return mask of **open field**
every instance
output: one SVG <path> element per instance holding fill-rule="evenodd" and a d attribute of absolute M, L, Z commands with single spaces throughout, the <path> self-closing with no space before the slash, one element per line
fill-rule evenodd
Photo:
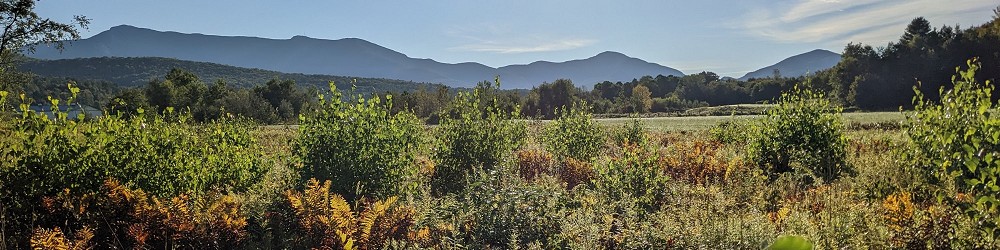
<path fill-rule="evenodd" d="M 735 116 L 703 116 L 669 117 L 642 118 L 645 126 L 649 129 L 653 131 L 667 132 L 672 131 L 683 131 L 706 130 L 722 122 L 733 119 L 750 119 L 758 117 L 760 115 L 739 115 Z M 843 114 L 845 125 L 858 123 L 862 124 L 892 122 L 900 122 L 906 119 L 902 112 L 856 112 Z M 605 126 L 620 126 L 632 118 L 608 118 L 597 120 Z"/>

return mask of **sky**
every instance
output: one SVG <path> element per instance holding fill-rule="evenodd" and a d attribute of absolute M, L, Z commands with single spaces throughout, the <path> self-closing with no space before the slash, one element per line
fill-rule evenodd
<path fill-rule="evenodd" d="M 157 30 L 230 36 L 248 36 L 278 39 L 287 39 L 297 35 L 323 39 L 361 38 L 416 58 L 428 58 L 447 63 L 477 62 L 494 67 L 543 61 L 558 62 L 588 58 L 604 51 L 613 51 L 680 70 L 686 74 L 710 71 L 726 76 L 739 77 L 748 72 L 771 65 L 785 58 L 817 49 L 839 52 L 850 42 L 882 46 L 899 38 L 907 24 L 915 17 L 924 16 L 935 27 L 959 25 L 963 28 L 984 23 L 994 18 L 993 11 L 1000 3 L 995 0 L 695 0 L 574 1 L 564 0 L 426 0 L 422 1 L 344 0 L 249 1 L 245 0 L 113 0 L 91 1 L 69 0 L 40 0 L 36 7 L 36 14 L 66 23 L 75 15 L 83 15 L 93 20 L 88 29 L 80 31 L 83 38 L 87 38 L 115 26 L 124 24 Z"/>

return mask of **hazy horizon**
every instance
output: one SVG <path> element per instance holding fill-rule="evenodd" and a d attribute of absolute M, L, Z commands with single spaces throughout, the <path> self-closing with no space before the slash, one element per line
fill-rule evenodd
<path fill-rule="evenodd" d="M 858 42 L 879 46 L 898 39 L 906 25 L 915 17 L 924 16 L 936 27 L 960 24 L 963 28 L 989 21 L 996 2 L 983 0 L 951 1 L 916 0 L 860 1 L 816 0 L 793 1 L 685 2 L 641 1 L 631 3 L 555 1 L 537 3 L 529 1 L 508 1 L 474 2 L 452 1 L 386 3 L 378 2 L 329 2 L 309 1 L 298 4 L 224 1 L 114 1 L 109 4 L 62 0 L 39 1 L 37 10 L 40 15 L 59 21 L 69 20 L 73 15 L 84 15 L 94 20 L 88 30 L 80 30 L 85 39 L 118 25 L 127 25 L 163 31 L 285 39 L 298 35 L 321 39 L 361 38 L 415 58 L 427 58 L 446 63 L 478 62 L 493 67 L 544 61 L 558 62 L 588 58 L 604 51 L 613 51 L 683 71 L 687 74 L 708 71 L 737 78 L 748 72 L 773 64 L 788 57 L 817 49 L 824 49 L 839 53 L 848 42 Z"/>

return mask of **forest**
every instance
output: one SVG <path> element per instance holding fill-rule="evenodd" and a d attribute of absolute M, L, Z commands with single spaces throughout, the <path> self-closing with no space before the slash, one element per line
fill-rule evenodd
<path fill-rule="evenodd" d="M 681 77 L 647 76 L 628 82 L 603 82 L 586 91 L 564 78 L 524 91 L 503 90 L 501 76 L 472 88 L 455 90 L 431 84 L 413 91 L 372 93 L 335 81 L 322 88 L 298 86 L 294 80 L 273 79 L 251 88 L 232 86 L 222 79 L 210 85 L 189 71 L 177 68 L 143 86 L 122 89 L 103 83 L 32 76 L 7 67 L 0 76 L 0 161 L 0 249 L 714 249 L 921 249 L 1000 249 L 1000 122 L 996 92 L 1000 6 L 991 22 L 964 30 L 954 27 L 932 29 L 924 18 L 915 18 L 897 43 L 878 48 L 848 44 L 842 61 L 835 68 L 806 77 L 726 80 L 709 71 Z M 732 116 L 706 130 L 659 129 L 636 115 L 653 112 L 675 112 L 694 107 L 760 102 L 772 104 L 758 116 Z M 73 38 L 89 20 L 80 16 L 73 24 L 61 24 L 24 14 L 26 28 Z M 846 109 L 893 110 L 905 118 L 890 122 L 848 121 Z M 64 106 L 79 106 L 83 101 L 101 105 L 106 115 L 71 117 Z M 633 114 L 615 125 L 594 116 L 604 113 Z M 24 0 L 20 6 L 0 6 L 29 12 L 34 1 Z M 1 48 L 2 59 L 16 58 L 10 48 Z M 50 112 L 31 110 L 40 100 Z M 20 36 L 23 45 L 41 42 Z"/>

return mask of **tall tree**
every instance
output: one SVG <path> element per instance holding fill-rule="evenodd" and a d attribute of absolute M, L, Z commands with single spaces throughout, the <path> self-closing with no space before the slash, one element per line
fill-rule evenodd
<path fill-rule="evenodd" d="M 20 55 L 23 50 L 33 52 L 36 46 L 41 44 L 54 45 L 61 50 L 63 46 L 63 40 L 71 39 L 75 40 L 80 38 L 77 27 L 86 28 L 90 20 L 83 16 L 74 16 L 72 23 L 61 23 L 40 17 L 33 11 L 37 0 L 0 0 L 0 23 L 3 27 L 3 31 L 0 35 L 0 75 L 4 78 L 0 80 L 0 90 L 11 88 L 11 65 Z"/>

